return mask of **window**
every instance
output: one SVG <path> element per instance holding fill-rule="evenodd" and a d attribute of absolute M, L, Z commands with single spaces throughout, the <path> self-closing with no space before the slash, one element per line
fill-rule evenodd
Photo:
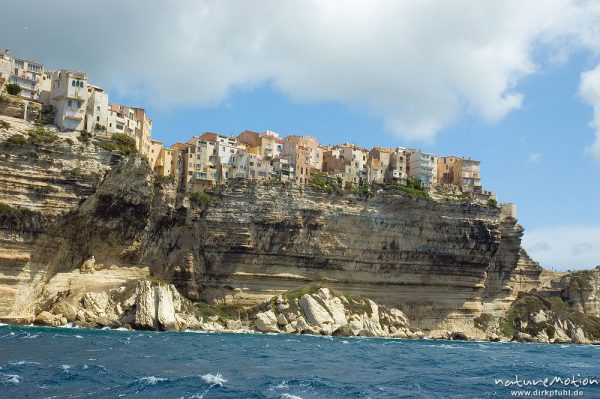
<path fill-rule="evenodd" d="M 72 82 L 72 86 L 75 87 L 76 87 L 76 81 L 73 80 Z"/>
<path fill-rule="evenodd" d="M 72 100 L 68 100 L 68 106 L 71 107 L 72 105 Z"/>
<path fill-rule="evenodd" d="M 97 117 L 97 121 L 98 123 L 100 119 L 98 115 Z"/>

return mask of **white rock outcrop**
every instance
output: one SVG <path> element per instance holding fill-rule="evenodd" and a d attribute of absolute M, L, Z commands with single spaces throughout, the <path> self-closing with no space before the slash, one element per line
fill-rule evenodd
<path fill-rule="evenodd" d="M 136 310 L 135 323 L 139 328 L 156 329 L 169 331 L 178 330 L 179 328 L 175 314 L 174 303 L 180 299 L 178 293 L 175 302 L 173 299 L 173 289 L 167 284 L 158 283 L 158 284 L 146 280 L 144 281 L 139 281 L 136 291 L 137 296 L 136 303 Z"/>
<path fill-rule="evenodd" d="M 269 310 L 269 311 L 258 313 L 255 318 L 254 322 L 257 329 L 262 332 L 278 332 L 277 322 L 277 318 L 273 311 Z"/>

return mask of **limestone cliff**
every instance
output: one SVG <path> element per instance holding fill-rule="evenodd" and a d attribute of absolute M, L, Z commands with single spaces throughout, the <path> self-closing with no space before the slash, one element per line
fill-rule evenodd
<path fill-rule="evenodd" d="M 206 303 L 245 311 L 250 326 L 269 325 L 275 319 L 278 331 L 286 331 L 279 319 L 295 316 L 265 306 L 286 292 L 314 284 L 351 297 L 369 298 L 377 307 L 396 309 L 398 317 L 394 322 L 406 321 L 402 331 L 421 331 L 432 336 L 485 338 L 498 332 L 499 323 L 520 293 L 534 290 L 561 297 L 580 311 L 597 312 L 596 294 L 559 274 L 545 271 L 520 247 L 523 230 L 515 219 L 505 214 L 500 207 L 484 205 L 458 198 L 415 198 L 405 191 L 386 187 L 367 199 L 358 193 L 329 194 L 314 188 L 274 183 L 239 181 L 211 190 L 195 204 L 169 182 L 154 179 L 146 162 L 135 155 L 124 158 L 58 132 L 53 142 L 24 144 L 16 148 L 5 144 L 20 129 L 26 134 L 33 126 L 10 119 L 11 126 L 0 131 L 0 179 L 0 201 L 6 209 L 0 218 L 0 319 L 12 322 L 41 322 L 54 325 L 66 321 L 93 325 L 129 325 L 146 328 L 178 329 L 212 323 L 215 329 L 239 326 L 240 317 L 198 321 L 187 304 L 172 317 L 169 309 L 189 303 L 196 307 Z M 297 300 L 304 313 L 295 312 L 296 317 L 320 313 L 325 317 L 307 321 L 309 331 L 333 333 L 345 326 L 349 333 L 358 333 L 358 321 L 325 305 L 331 298 L 323 293 Z M 139 284 L 150 276 L 175 286 L 175 292 Z M 363 326 L 377 325 L 372 319 L 356 316 Z M 36 185 L 55 187 L 34 196 Z M 482 319 L 496 323 L 493 329 L 481 328 Z M 326 314 L 317 310 L 316 302 L 332 317 L 328 324 Z M 250 309 L 261 309 L 255 320 Z M 369 328 L 384 336 L 384 329 Z"/>
<path fill-rule="evenodd" d="M 94 193 L 104 175 L 114 163 L 118 162 L 118 157 L 101 149 L 90 143 L 81 142 L 75 133 L 64 133 L 58 134 L 51 128 L 45 129 L 37 125 L 8 117 L 0 117 L 0 124 L 0 317 L 6 317 L 8 308 L 14 304 L 16 293 L 20 287 L 29 287 L 29 262 L 32 252 L 42 237 L 51 232 L 55 221 L 59 220 L 61 216 L 77 207 L 80 201 Z"/>
<path fill-rule="evenodd" d="M 498 314 L 507 308 L 520 290 L 526 290 L 537 285 L 543 270 L 530 259 L 520 245 L 522 230 L 513 219 L 503 217 L 499 208 L 469 203 L 449 203 L 413 198 L 402 192 L 383 192 L 368 200 L 355 194 L 331 195 L 312 189 L 278 184 L 269 185 L 240 181 L 212 191 L 210 204 L 191 206 L 184 201 L 171 218 L 159 223 L 142 255 L 154 275 L 173 282 L 188 298 L 240 303 L 252 306 L 280 293 L 308 283 L 324 284 L 339 291 L 370 298 L 377 302 L 402 309 L 415 327 L 428 330 L 462 328 L 472 328 L 473 318 L 484 312 Z"/>

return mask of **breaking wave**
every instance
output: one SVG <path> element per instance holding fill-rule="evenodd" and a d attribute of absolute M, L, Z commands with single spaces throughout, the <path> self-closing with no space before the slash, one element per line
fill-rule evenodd
<path fill-rule="evenodd" d="M 201 376 L 201 379 L 205 382 L 209 384 L 222 386 L 227 381 L 221 374 L 217 373 L 216 375 L 210 374 L 206 374 Z"/>

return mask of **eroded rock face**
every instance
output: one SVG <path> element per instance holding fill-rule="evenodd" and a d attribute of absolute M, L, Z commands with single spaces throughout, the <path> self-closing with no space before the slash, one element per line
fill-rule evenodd
<path fill-rule="evenodd" d="M 168 284 L 157 284 L 150 281 L 139 281 L 136 291 L 137 296 L 136 305 L 136 315 L 135 322 L 140 328 L 151 329 L 156 329 L 168 331 L 177 331 L 179 328 L 176 318 L 176 312 L 174 304 L 179 298 L 173 298 L 173 292 Z"/>
<path fill-rule="evenodd" d="M 576 310 L 587 315 L 592 316 L 600 317 L 600 266 L 592 270 L 577 271 L 570 273 L 563 277 L 560 282 L 561 288 L 561 297 L 571 306 Z"/>
<path fill-rule="evenodd" d="M 81 201 L 95 192 L 104 175 L 118 158 L 92 144 L 87 145 L 78 141 L 76 133 L 60 133 L 46 125 L 48 131 L 57 135 L 57 140 L 51 143 L 26 144 L 10 147 L 5 144 L 8 138 L 17 135 L 28 137 L 28 131 L 39 128 L 32 123 L 13 118 L 0 116 L 0 121 L 9 125 L 8 129 L 0 128 L 0 206 L 4 209 L 0 214 L 0 319 L 22 323 L 32 323 L 34 316 L 33 307 L 18 296 L 22 293 L 34 299 L 40 293 L 31 287 L 46 277 L 46 264 L 36 265 L 29 263 L 36 246 L 49 235 L 61 236 L 63 232 L 53 230 L 54 224 L 66 213 L 76 208 Z M 57 247 L 55 246 L 43 256 L 45 263 L 52 261 Z M 19 308 L 14 309 L 16 301 Z"/>
<path fill-rule="evenodd" d="M 47 311 L 42 311 L 37 315 L 35 319 L 35 323 L 38 324 L 48 326 L 59 326 L 63 325 L 67 323 L 67 319 L 60 314 L 55 315 Z"/>

